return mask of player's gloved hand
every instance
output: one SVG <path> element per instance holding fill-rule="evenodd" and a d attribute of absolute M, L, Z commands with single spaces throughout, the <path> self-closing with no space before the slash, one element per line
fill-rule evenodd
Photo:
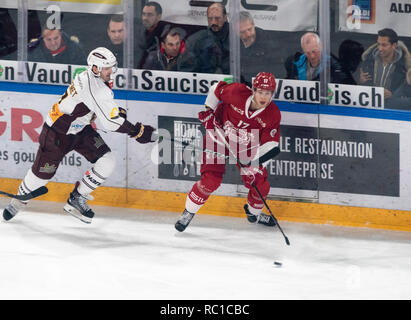
<path fill-rule="evenodd" d="M 215 127 L 215 118 L 214 111 L 210 108 L 205 111 L 203 111 L 199 112 L 198 117 L 205 129 L 214 129 Z"/>
<path fill-rule="evenodd" d="M 261 178 L 263 175 L 263 169 L 260 165 L 259 167 L 245 166 L 247 167 L 242 167 L 240 171 L 244 185 L 247 188 L 251 188 L 260 174 Z"/>
<path fill-rule="evenodd" d="M 156 141 L 158 139 L 158 135 L 152 133 L 157 129 L 149 125 L 144 125 L 140 123 L 136 123 L 135 128 L 136 126 L 137 131 L 137 135 L 136 135 L 132 137 L 136 139 L 136 141 L 143 144 Z"/>
<path fill-rule="evenodd" d="M 127 110 L 123 108 L 119 107 L 119 113 L 118 115 L 123 118 L 126 119 L 127 119 Z"/>

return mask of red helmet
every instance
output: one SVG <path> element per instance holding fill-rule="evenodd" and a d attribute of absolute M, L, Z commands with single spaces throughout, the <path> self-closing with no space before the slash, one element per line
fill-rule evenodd
<path fill-rule="evenodd" d="M 276 87 L 276 83 L 274 75 L 270 73 L 266 72 L 259 72 L 256 76 L 253 82 L 253 88 L 257 89 L 257 88 L 265 90 L 274 91 Z"/>

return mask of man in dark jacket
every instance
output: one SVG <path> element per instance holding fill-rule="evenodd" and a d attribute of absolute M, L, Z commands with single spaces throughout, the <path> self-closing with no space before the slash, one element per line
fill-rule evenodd
<path fill-rule="evenodd" d="M 241 40 L 240 49 L 241 75 L 241 82 L 251 87 L 253 77 L 260 72 L 265 71 L 274 74 L 278 74 L 276 67 L 282 66 L 281 59 L 279 58 L 281 50 L 273 39 L 270 39 L 266 31 L 255 26 L 254 21 L 250 13 L 242 10 L 239 15 L 239 35 Z"/>
<path fill-rule="evenodd" d="M 399 88 L 395 90 L 392 96 L 387 102 L 385 106 L 385 108 L 394 109 L 406 110 L 410 111 L 411 109 L 411 69 L 409 69 L 406 76 L 406 80 Z"/>
<path fill-rule="evenodd" d="M 78 65 L 84 65 L 86 60 L 86 56 L 82 48 L 79 43 L 78 38 L 73 36 L 69 38 L 61 29 L 48 29 L 46 26 L 43 30 L 42 35 L 39 39 L 32 40 L 28 45 L 28 61 L 69 64 Z"/>
<path fill-rule="evenodd" d="M 123 68 L 123 60 L 124 50 L 123 50 L 125 38 L 127 33 L 125 27 L 123 15 L 116 15 L 111 15 L 107 28 L 107 38 L 105 43 L 103 46 L 111 51 L 115 56 L 117 60 L 118 66 L 119 68 Z"/>
<path fill-rule="evenodd" d="M 321 72 L 327 64 L 328 61 L 330 65 L 330 83 L 349 84 L 353 84 L 351 78 L 343 69 L 337 59 L 332 56 L 328 55 L 323 52 L 321 40 L 317 34 L 310 32 L 303 34 L 301 41 L 301 47 L 304 53 L 297 52 L 294 56 L 290 56 L 285 62 L 285 66 L 287 73 L 286 79 L 295 79 L 302 80 L 319 81 Z"/>
<path fill-rule="evenodd" d="M 361 57 L 364 52 L 364 48 L 362 44 L 354 40 L 348 39 L 342 41 L 339 47 L 338 52 L 338 59 L 343 69 L 350 78 L 351 84 L 357 84 L 359 71 L 358 68 L 361 62 Z"/>
<path fill-rule="evenodd" d="M 227 15 L 225 7 L 221 3 L 217 2 L 210 5 L 207 10 L 208 28 L 204 30 L 199 31 L 188 38 L 186 43 L 187 47 L 185 54 L 183 54 L 181 64 L 179 69 L 182 71 L 193 72 L 207 73 L 230 74 L 229 52 L 229 25 L 227 21 Z"/>
<path fill-rule="evenodd" d="M 134 62 L 136 68 L 141 68 L 144 64 L 146 58 L 151 51 L 155 51 L 159 48 L 160 44 L 160 39 L 165 27 L 168 23 L 162 20 L 162 7 L 158 3 L 153 1 L 149 1 L 144 5 L 141 16 L 141 25 L 136 25 L 135 30 L 135 52 L 137 52 L 135 56 Z"/>
<path fill-rule="evenodd" d="M 158 50 L 150 52 L 150 53 L 147 57 L 143 67 L 143 69 L 159 70 L 172 71 L 178 71 L 178 64 L 182 54 L 185 50 L 185 41 L 184 43 L 185 31 L 180 28 L 166 28 L 163 36 L 162 34 L 161 46 Z"/>
<path fill-rule="evenodd" d="M 411 69 L 411 56 L 405 44 L 398 40 L 398 36 L 394 30 L 390 29 L 381 29 L 378 33 L 377 43 L 368 48 L 362 55 L 362 60 L 359 84 L 380 87 L 384 87 L 384 95 L 386 99 L 391 98 L 393 92 L 401 86 L 406 80 L 407 71 Z"/>

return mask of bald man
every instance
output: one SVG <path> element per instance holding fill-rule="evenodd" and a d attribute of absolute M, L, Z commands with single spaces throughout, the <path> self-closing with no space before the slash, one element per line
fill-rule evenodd
<path fill-rule="evenodd" d="M 285 63 L 285 67 L 287 72 L 287 79 L 293 79 L 313 81 L 320 81 L 320 74 L 329 62 L 330 68 L 330 79 L 331 83 L 352 84 L 352 78 L 344 70 L 336 58 L 332 55 L 328 55 L 324 52 L 321 40 L 317 34 L 310 32 L 306 32 L 301 38 L 301 48 L 304 53 L 298 52 L 292 56 L 288 57 Z"/>

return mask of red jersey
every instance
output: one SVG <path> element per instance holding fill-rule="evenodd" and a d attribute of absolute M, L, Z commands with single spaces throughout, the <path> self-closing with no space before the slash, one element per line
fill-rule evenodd
<path fill-rule="evenodd" d="M 241 150 L 247 150 L 248 156 L 254 158 L 258 149 L 258 157 L 260 157 L 271 149 L 278 146 L 280 135 L 280 130 L 281 113 L 273 101 L 265 108 L 253 111 L 250 109 L 253 93 L 251 89 L 245 85 L 240 83 L 236 83 L 228 84 L 224 82 L 219 82 L 214 91 L 214 95 L 220 102 L 215 111 L 216 120 L 221 123 L 224 129 L 227 140 L 231 143 L 238 143 L 238 150 L 241 157 Z"/>

